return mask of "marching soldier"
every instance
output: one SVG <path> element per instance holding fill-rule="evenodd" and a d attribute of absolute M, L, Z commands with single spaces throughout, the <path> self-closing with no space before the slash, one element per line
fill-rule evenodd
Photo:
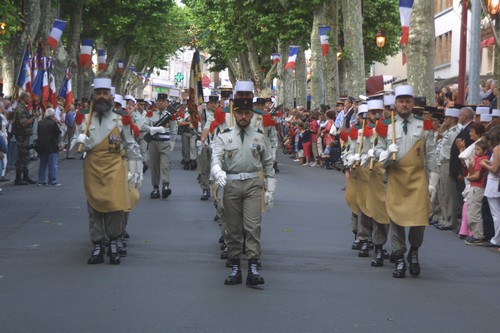
<path fill-rule="evenodd" d="M 229 249 L 229 257 L 232 268 L 231 273 L 225 280 L 225 285 L 233 285 L 242 283 L 240 257 L 243 251 L 243 236 L 245 240 L 246 254 L 248 258 L 248 272 L 246 284 L 251 286 L 264 284 L 264 280 L 257 270 L 258 261 L 261 254 L 260 238 L 262 205 L 263 197 L 262 190 L 264 186 L 259 174 L 262 169 L 267 182 L 265 197 L 266 208 L 271 208 L 274 201 L 274 193 L 276 186 L 272 157 L 263 134 L 255 130 L 250 124 L 254 112 L 252 103 L 253 93 L 253 83 L 248 81 L 240 81 L 235 84 L 234 115 L 236 125 L 220 134 L 217 138 L 214 146 L 211 166 L 211 172 L 218 186 L 224 187 L 223 199 L 225 223 L 227 230 L 227 241 Z"/>
<path fill-rule="evenodd" d="M 210 95 L 205 110 L 203 110 L 201 119 L 202 121 L 202 131 L 200 140 L 202 149 L 199 157 L 200 173 L 200 186 L 202 190 L 202 195 L 200 199 L 204 201 L 208 200 L 210 196 L 210 167 L 212 151 L 210 136 L 210 130 L 212 123 L 214 120 L 214 113 L 219 107 L 219 97 L 216 95 Z"/>
<path fill-rule="evenodd" d="M 82 146 L 86 153 L 84 165 L 84 184 L 88 209 L 90 238 L 94 245 L 92 253 L 87 262 L 89 264 L 98 264 L 103 262 L 105 238 L 110 237 L 108 254 L 111 264 L 120 264 L 120 256 L 118 252 L 118 240 L 123 233 L 124 212 L 132 209 L 140 198 L 136 188 L 141 186 L 142 180 L 142 162 L 140 154 L 140 149 L 132 134 L 129 124 L 125 124 L 123 120 L 127 113 L 113 108 L 113 98 L 111 94 L 111 79 L 105 78 L 96 78 L 94 82 L 93 103 L 93 109 L 88 115 L 86 129 L 82 132 L 81 127 L 77 127 L 73 147 Z"/>
<path fill-rule="evenodd" d="M 167 94 L 159 93 L 156 102 L 157 110 L 147 112 L 145 120 L 140 130 L 151 134 L 152 138 L 149 144 L 149 166 L 151 170 L 151 181 L 153 189 L 150 195 L 150 199 L 155 199 L 160 198 L 160 192 L 159 187 L 161 183 L 161 197 L 165 199 L 169 197 L 172 192 L 170 188 L 170 156 L 172 148 L 171 138 L 173 140 L 172 134 L 177 130 L 177 125 L 173 115 L 171 115 L 165 126 L 158 126 L 157 122 L 168 113 L 167 109 L 169 102 L 167 98 Z"/>
<path fill-rule="evenodd" d="M 141 129 L 145 121 L 146 117 L 146 113 L 145 108 L 146 104 L 144 99 L 137 99 L 136 107 L 134 111 L 132 112 L 131 117 L 133 121 L 139 129 Z M 147 150 L 148 144 L 144 139 L 144 134 L 148 133 L 145 130 L 140 130 L 138 140 L 138 141 L 140 147 L 143 164 L 143 172 L 146 172 L 148 168 L 148 154 Z"/>
<path fill-rule="evenodd" d="M 407 251 L 405 232 L 405 227 L 409 227 L 408 237 L 410 245 L 407 258 L 411 276 L 417 276 L 421 273 L 418 255 L 418 249 L 422 245 L 425 227 L 428 223 L 428 219 L 431 208 L 429 193 L 434 190 L 438 177 L 435 164 L 435 145 L 432 131 L 425 130 L 423 120 L 416 118 L 412 113 L 414 105 L 413 90 L 411 86 L 403 85 L 395 88 L 395 107 L 397 114 L 388 129 L 387 137 L 379 137 L 374 154 L 380 161 L 385 163 L 388 173 L 386 200 L 386 207 L 390 220 L 390 231 L 392 246 L 392 256 L 395 260 L 394 278 L 404 278 L 406 273 L 406 262 L 404 256 Z M 429 174 L 430 181 L 427 180 L 427 170 Z"/>

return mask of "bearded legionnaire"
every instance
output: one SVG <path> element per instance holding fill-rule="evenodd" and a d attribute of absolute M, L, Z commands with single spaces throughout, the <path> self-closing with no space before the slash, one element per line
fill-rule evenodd
<path fill-rule="evenodd" d="M 203 128 L 200 139 L 202 148 L 199 156 L 200 178 L 200 186 L 202 190 L 202 195 L 200 199 L 204 201 L 208 200 L 210 196 L 210 167 L 212 151 L 210 136 L 210 128 L 214 119 L 214 113 L 219 107 L 219 97 L 216 95 L 210 95 L 206 107 L 203 111 L 201 116 L 202 128 Z"/>
<path fill-rule="evenodd" d="M 113 98 L 111 94 L 111 79 L 105 78 L 95 78 L 94 83 L 93 101 L 84 132 L 78 126 L 72 146 L 82 149 L 86 152 L 83 169 L 84 173 L 83 177 L 88 209 L 90 238 L 94 245 L 92 255 L 88 260 L 88 264 L 103 263 L 104 245 L 105 238 L 109 237 L 109 245 L 108 254 L 111 264 L 120 264 L 120 256 L 118 252 L 118 240 L 123 233 L 124 212 L 133 209 L 139 198 L 138 188 L 142 182 L 142 163 L 139 146 L 134 138 L 129 124 L 125 124 L 123 120 L 127 113 L 113 108 Z"/>
<path fill-rule="evenodd" d="M 151 134 L 152 138 L 149 144 L 149 165 L 151 172 L 151 181 L 153 189 L 150 195 L 150 199 L 155 199 L 160 198 L 160 191 L 159 187 L 161 183 L 161 198 L 168 198 L 172 192 L 170 188 L 170 156 L 172 148 L 173 133 L 177 130 L 177 123 L 174 115 L 168 115 L 167 107 L 170 105 L 166 94 L 159 93 L 157 99 L 157 111 L 148 111 L 146 118 L 140 130 Z M 170 118 L 164 126 L 159 126 L 158 122 L 165 116 Z"/>
<path fill-rule="evenodd" d="M 224 215 L 227 232 L 228 255 L 231 262 L 231 273 L 225 280 L 225 285 L 233 285 L 242 283 L 240 257 L 243 252 L 243 241 L 245 240 L 246 254 L 248 258 L 248 272 L 246 284 L 252 286 L 264 284 L 264 280 L 257 270 L 258 261 L 261 255 L 260 237 L 262 213 L 263 190 L 264 184 L 259 172 L 263 172 L 267 182 L 265 201 L 266 208 L 270 209 L 273 205 L 276 182 L 274 176 L 273 161 L 264 135 L 253 128 L 250 124 L 254 112 L 252 103 L 253 95 L 253 82 L 240 81 L 235 84 L 234 115 L 236 125 L 226 130 L 217 137 L 213 151 L 211 171 L 218 186 L 224 187 L 223 201 L 224 205 Z"/>
<path fill-rule="evenodd" d="M 412 276 L 418 276 L 420 272 L 418 249 L 422 245 L 425 227 L 428 223 L 429 214 L 431 210 L 430 193 L 434 193 L 439 177 L 436 172 L 435 145 L 432 131 L 425 128 L 423 120 L 413 115 L 412 111 L 414 107 L 413 86 L 402 85 L 395 88 L 395 107 L 397 114 L 388 128 L 387 138 L 379 137 L 374 154 L 387 167 L 387 175 L 386 207 L 390 220 L 390 231 L 392 246 L 392 256 L 395 262 L 394 278 L 404 278 L 406 273 L 406 262 L 404 256 L 407 250 L 405 232 L 405 227 L 409 227 L 408 239 L 410 244 L 407 258 L 409 265 L 409 271 Z M 427 177 L 427 171 L 429 175 L 429 181 Z"/>
<path fill-rule="evenodd" d="M 16 176 L 14 184 L 17 185 L 21 185 L 36 184 L 36 182 L 29 177 L 29 172 L 28 167 L 30 159 L 29 154 L 29 147 L 33 129 L 33 124 L 39 116 L 39 112 L 35 110 L 32 114 L 28 109 L 28 107 L 31 103 L 31 95 L 24 91 L 20 96 L 18 104 L 13 113 L 13 131 L 17 143 L 18 151 L 18 155 L 15 166 L 16 168 Z"/>

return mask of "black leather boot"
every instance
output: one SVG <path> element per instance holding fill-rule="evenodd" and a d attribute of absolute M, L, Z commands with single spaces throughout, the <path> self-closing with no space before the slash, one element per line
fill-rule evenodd
<path fill-rule="evenodd" d="M 16 176 L 15 180 L 14 185 L 29 185 L 29 183 L 23 180 L 22 177 L 22 171 L 16 169 Z"/>
<path fill-rule="evenodd" d="M 208 189 L 204 189 L 203 192 L 202 196 L 201 196 L 200 200 L 205 201 L 207 201 L 210 197 L 210 191 Z"/>
<path fill-rule="evenodd" d="M 94 242 L 94 248 L 91 255 L 88 259 L 87 264 L 99 264 L 104 262 L 104 256 L 103 258 L 104 253 L 104 249 L 102 243 L 103 242 Z"/>
<path fill-rule="evenodd" d="M 27 167 L 26 167 L 24 168 L 23 169 L 23 180 L 28 183 L 31 184 L 36 184 L 37 182 L 30 178 L 29 175 L 29 171 Z"/>
<path fill-rule="evenodd" d="M 150 195 L 151 200 L 152 199 L 156 199 L 160 198 L 160 195 L 159 190 L 157 186 L 156 185 Z"/>
<path fill-rule="evenodd" d="M 250 285 L 252 286 L 264 284 L 265 282 L 263 278 L 259 273 L 257 270 L 258 260 L 259 259 L 249 259 L 248 262 L 248 273 L 246 281 L 246 285 Z"/>
<path fill-rule="evenodd" d="M 107 254 L 110 259 L 110 264 L 116 265 L 120 264 L 121 260 L 120 261 L 120 256 L 118 252 L 118 243 L 117 239 L 111 239 L 109 243 L 108 253 Z"/>
<path fill-rule="evenodd" d="M 162 187 L 162 198 L 164 199 L 168 198 L 171 194 L 172 192 L 170 188 L 169 189 L 169 185 L 168 183 L 164 183 Z"/>
<path fill-rule="evenodd" d="M 399 256 L 401 257 L 395 258 L 395 270 L 393 273 L 393 277 L 396 278 L 405 278 L 406 269 L 406 265 L 405 260 L 403 256 Z"/>
<path fill-rule="evenodd" d="M 190 163 L 190 170 L 196 170 L 197 168 L 197 161 L 195 160 L 191 160 Z"/>
<path fill-rule="evenodd" d="M 358 253 L 358 257 L 368 257 L 369 255 L 369 244 L 368 240 L 362 240 L 361 243 L 361 248 L 359 252 Z"/>
<path fill-rule="evenodd" d="M 278 169 L 278 164 L 279 163 L 275 162 L 273 163 L 273 167 L 275 171 L 275 173 L 277 173 L 281 170 Z"/>
<path fill-rule="evenodd" d="M 118 246 L 117 250 L 120 257 L 125 257 L 127 254 L 127 250 L 125 249 L 126 245 L 125 247 L 124 243 L 121 238 L 117 240 L 117 246 Z"/>
<path fill-rule="evenodd" d="M 229 276 L 225 279 L 224 284 L 227 285 L 232 285 L 241 284 L 242 282 L 242 276 L 240 266 L 240 260 L 238 259 L 231 259 L 231 272 Z"/>
<path fill-rule="evenodd" d="M 220 255 L 220 259 L 228 259 L 228 249 L 226 244 L 222 244 L 225 246 L 222 248 L 221 247 L 222 251 Z"/>
<path fill-rule="evenodd" d="M 375 267 L 379 267 L 383 266 L 384 262 L 384 257 L 382 249 L 382 246 L 375 246 L 375 255 L 371 262 L 371 266 Z"/>
<path fill-rule="evenodd" d="M 418 257 L 418 248 L 411 248 L 408 254 L 407 259 L 407 260 L 409 264 L 409 271 L 411 275 L 415 277 L 420 275 L 420 267 Z"/>
<path fill-rule="evenodd" d="M 357 239 L 357 234 L 358 233 L 354 232 L 354 239 L 353 243 L 351 247 L 352 250 L 359 250 L 361 249 L 361 245 L 362 245 L 359 239 Z"/>

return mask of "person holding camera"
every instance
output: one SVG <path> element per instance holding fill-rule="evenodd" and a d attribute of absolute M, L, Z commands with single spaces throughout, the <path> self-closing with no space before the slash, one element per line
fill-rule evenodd
<path fill-rule="evenodd" d="M 21 185 L 36 184 L 36 182 L 29 177 L 29 172 L 28 167 L 30 159 L 29 155 L 30 143 L 30 138 L 32 135 L 33 125 L 35 121 L 39 116 L 39 112 L 37 111 L 31 113 L 28 108 L 31 102 L 31 95 L 24 91 L 20 96 L 19 101 L 13 115 L 13 130 L 18 148 L 18 155 L 15 166 L 16 170 L 16 176 L 14 184 L 17 185 Z"/>

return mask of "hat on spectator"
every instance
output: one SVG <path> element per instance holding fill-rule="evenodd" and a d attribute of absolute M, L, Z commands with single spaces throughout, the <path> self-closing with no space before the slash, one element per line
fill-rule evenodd
<path fill-rule="evenodd" d="M 445 110 L 445 117 L 451 117 L 458 118 L 460 113 L 460 109 L 453 108 L 449 108 Z"/>
<path fill-rule="evenodd" d="M 383 100 L 379 99 L 374 99 L 372 100 L 368 100 L 367 105 L 369 111 L 374 111 L 378 110 L 382 111 L 384 109 L 384 105 Z M 358 111 L 359 113 L 359 108 Z"/>
<path fill-rule="evenodd" d="M 489 107 L 483 106 L 477 106 L 476 111 L 476 115 L 478 115 L 489 114 L 490 112 L 490 111 Z"/>
<path fill-rule="evenodd" d="M 413 87 L 409 85 L 400 85 L 395 88 L 395 98 L 407 96 L 413 97 Z"/>
<path fill-rule="evenodd" d="M 95 78 L 94 81 L 94 90 L 101 89 L 106 89 L 111 90 L 111 79 L 109 78 Z"/>
<path fill-rule="evenodd" d="M 481 114 L 480 117 L 480 122 L 483 123 L 483 122 L 486 123 L 490 123 L 493 118 L 492 114 Z"/>

